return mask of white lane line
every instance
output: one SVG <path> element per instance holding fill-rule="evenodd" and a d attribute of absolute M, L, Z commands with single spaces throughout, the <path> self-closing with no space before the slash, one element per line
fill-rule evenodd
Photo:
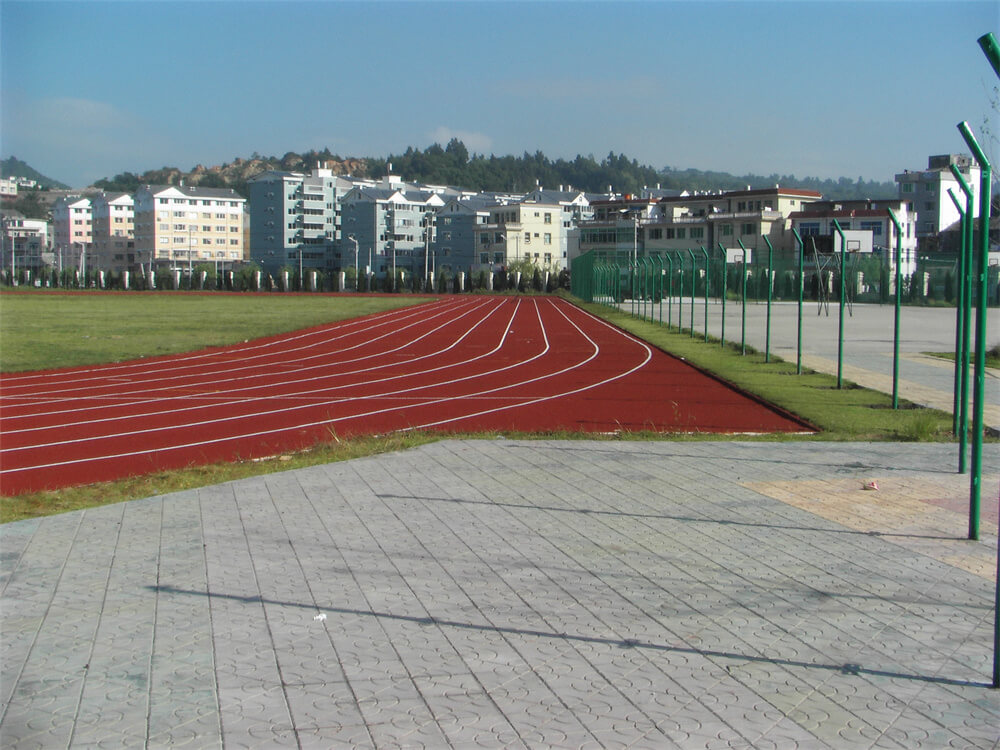
<path fill-rule="evenodd" d="M 314 336 L 324 336 L 334 331 L 339 332 L 354 326 L 361 326 L 360 333 L 384 323 L 394 322 L 383 319 L 400 317 L 405 320 L 431 308 L 447 307 L 445 300 L 435 300 L 434 302 L 375 313 L 358 318 L 313 326 L 311 330 L 277 335 L 268 338 L 273 340 L 252 342 L 244 346 L 239 344 L 206 352 L 195 352 L 180 356 L 164 355 L 153 358 L 114 364 L 101 364 L 86 368 L 48 372 L 21 373 L 4 376 L 4 387 L 32 387 L 40 380 L 68 377 L 72 378 L 90 373 L 98 373 L 98 377 L 83 379 L 79 382 L 102 378 L 109 372 L 141 368 L 151 375 L 163 368 L 174 369 L 181 362 L 208 360 L 232 353 L 234 348 L 241 353 L 251 352 L 258 349 L 269 349 Z M 268 352 L 254 357 L 273 356 L 274 352 Z M 18 381 L 30 381 L 25 385 L 18 385 Z M 347 334 L 358 333 L 347 330 Z M 66 383 L 78 382 L 71 379 Z"/>
<path fill-rule="evenodd" d="M 396 411 L 398 407 L 390 407 L 361 413 L 270 429 L 174 445 L 88 458 L 83 458 L 0 470 L 0 475 L 77 464 L 133 457 L 166 451 L 190 449 L 212 444 L 248 439 L 324 426 Z M 597 344 L 560 310 L 556 308 L 560 314 L 590 342 L 594 350 L 586 359 L 555 372 L 513 383 L 464 395 L 462 399 L 473 399 L 487 394 L 514 389 L 531 383 L 556 377 L 572 370 L 582 367 L 597 357 L 600 350 Z M 625 338 L 631 342 L 640 344 L 647 352 L 643 362 L 627 371 L 592 384 L 558 394 L 485 411 L 487 413 L 514 408 L 530 403 L 536 403 L 591 389 L 626 376 L 639 369 L 647 363 L 652 355 L 650 348 L 630 337 Z M 545 349 L 541 354 L 524 361 L 485 374 L 493 374 L 528 363 L 550 350 L 537 300 L 535 302 L 536 313 L 546 344 Z M 446 396 L 422 402 L 415 406 L 429 406 L 454 401 L 454 396 Z M 434 384 L 433 388 L 470 379 L 466 377 Z M 476 414 L 466 414 L 463 418 L 470 418 Z M 328 405 L 339 403 L 331 400 Z"/>
<path fill-rule="evenodd" d="M 340 373 L 326 374 L 320 376 L 265 383 L 261 386 L 249 386 L 224 392 L 229 396 L 240 392 L 274 388 L 336 377 L 340 377 L 387 368 L 400 363 L 390 363 Z M 78 422 L 28 428 L 17 430 L 5 429 L 4 434 L 42 430 L 112 421 L 118 421 L 201 408 L 197 405 L 192 407 L 107 417 L 94 420 L 82 420 Z M 362 357 L 335 363 L 346 364 L 382 356 L 405 348 L 420 340 L 453 324 L 467 315 L 477 312 L 486 305 L 482 305 L 463 313 L 456 318 L 450 318 L 442 324 L 398 347 Z M 87 406 L 70 409 L 53 410 L 45 412 L 35 412 L 19 415 L 4 415 L 4 421 L 36 419 L 40 417 L 92 411 L 97 407 Z M 441 354 L 451 349 L 500 309 L 501 305 L 496 305 L 471 328 L 450 345 L 441 350 L 407 360 L 408 362 L 416 361 Z M 129 406 L 137 406 L 153 403 L 157 404 L 167 400 L 161 397 L 128 402 L 124 401 L 109 407 L 119 409 Z M 210 384 L 231 382 L 234 377 L 217 381 L 205 381 L 184 387 L 206 386 Z M 251 396 L 226 402 L 232 405 L 258 400 L 259 396 Z M 177 391 L 177 386 L 147 389 L 142 393 L 153 393 L 159 391 Z M 328 367 L 329 363 L 298 369 L 297 372 Z M 190 394 L 194 396 L 209 396 L 212 394 Z M 264 372 L 259 377 L 267 377 L 269 373 Z M 279 393 L 272 397 L 280 397 Z M 79 397 L 73 400 L 79 402 Z"/>
<path fill-rule="evenodd" d="M 129 383 L 134 387 L 134 392 L 144 394 L 183 387 L 197 387 L 222 382 L 228 382 L 236 378 L 222 378 L 189 383 L 185 386 L 184 382 L 199 377 L 240 372 L 248 370 L 258 370 L 260 365 L 244 365 L 248 360 L 260 358 L 264 356 L 271 357 L 290 354 L 297 351 L 312 350 L 321 345 L 328 345 L 347 336 L 338 335 L 316 343 L 283 351 L 243 358 L 240 353 L 244 350 L 237 348 L 232 348 L 224 352 L 217 352 L 216 355 L 227 354 L 234 357 L 241 356 L 239 366 L 210 370 L 206 373 L 195 372 L 184 375 L 171 376 L 169 372 L 165 375 L 160 375 L 150 382 L 157 384 L 174 381 L 181 381 L 180 385 L 176 384 L 157 388 L 143 388 L 143 381 Z M 53 396 L 51 403 L 60 403 L 74 398 L 65 394 L 80 392 L 92 393 L 95 387 L 121 387 L 119 383 L 107 383 L 107 378 L 93 377 L 79 382 L 98 381 L 98 385 L 83 386 L 72 388 L 59 388 L 49 391 L 35 392 L 32 396 Z M 424 324 L 427 319 L 419 319 L 405 326 L 392 328 L 382 335 L 366 339 L 358 344 L 337 350 L 338 354 L 363 347 L 397 334 L 411 327 Z M 319 357 L 329 357 L 331 352 L 326 351 L 306 357 L 300 357 L 294 362 L 302 362 Z M 216 361 L 200 366 L 203 371 L 216 365 L 228 365 L 230 361 Z M 390 323 L 381 323 L 377 326 L 372 326 L 350 334 L 355 336 L 376 328 L 381 328 Z M 446 308 L 432 315 L 431 319 L 447 315 L 453 311 Z M 195 368 L 191 365 L 172 369 L 178 371 Z M 272 363 L 272 366 L 285 364 L 283 361 Z M 143 373 L 152 376 L 155 372 Z M 15 394 L 3 394 L 6 396 Z M 24 388 L 29 386 L 18 386 Z"/>
<path fill-rule="evenodd" d="M 518 407 L 528 406 L 583 392 L 620 379 L 629 375 L 645 366 L 652 357 L 652 349 L 640 340 L 626 337 L 646 350 L 646 357 L 641 363 L 628 370 L 598 382 L 543 397 L 536 398 L 514 405 L 501 406 L 462 416 L 420 424 L 415 426 L 400 429 L 399 431 L 407 431 L 432 427 L 481 416 Z M 595 342 L 560 309 L 554 308 L 589 341 L 597 349 L 599 345 Z M 607 326 L 617 333 L 622 333 L 617 329 Z M 596 350 L 593 356 L 597 355 Z"/>
<path fill-rule="evenodd" d="M 222 422 L 234 422 L 280 414 L 287 414 L 293 411 L 316 408 L 344 403 L 345 399 L 335 399 L 316 402 L 310 402 L 302 405 L 240 414 L 232 416 L 158 427 L 99 435 L 6 448 L 0 449 L 0 456 L 17 452 L 81 443 L 88 443 L 154 433 L 159 433 L 218 424 Z M 456 379 L 375 394 L 369 394 L 369 398 L 385 398 L 411 392 L 495 374 L 534 360 L 548 352 L 547 346 L 543 351 L 527 360 L 496 369 Z M 491 352 L 475 357 L 478 359 L 501 350 L 508 336 L 520 305 L 518 301 L 500 340 Z M 438 369 L 453 368 L 457 365 L 448 365 Z M 283 429 L 290 430 L 299 428 L 292 426 Z M 382 413 L 384 410 L 371 413 Z M 1 475 L 6 470 L 0 470 Z"/>

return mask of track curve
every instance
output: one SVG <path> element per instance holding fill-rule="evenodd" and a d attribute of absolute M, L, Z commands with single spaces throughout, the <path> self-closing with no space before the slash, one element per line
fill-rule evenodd
<path fill-rule="evenodd" d="M 415 429 L 553 431 L 767 432 L 804 430 L 805 426 L 558 298 L 455 297 L 220 349 L 109 365 L 4 376 L 0 388 L 0 492 L 7 495 L 107 480 L 189 465 L 248 458 L 302 448 L 335 435 L 346 436 Z"/>

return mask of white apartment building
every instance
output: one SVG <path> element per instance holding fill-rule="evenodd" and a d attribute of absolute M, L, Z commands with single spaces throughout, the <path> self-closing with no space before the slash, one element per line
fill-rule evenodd
<path fill-rule="evenodd" d="M 557 202 L 543 203 L 524 201 L 490 209 L 488 223 L 478 226 L 477 251 L 479 265 L 502 266 L 521 261 L 529 261 L 541 268 L 556 270 L 566 267 L 565 249 L 568 231 L 563 222 L 563 206 Z"/>
<path fill-rule="evenodd" d="M 93 216 L 91 198 L 76 196 L 66 196 L 56 200 L 52 207 L 52 249 L 58 259 L 58 267 L 63 268 L 79 268 L 87 263 L 83 255 L 90 253 L 92 241 L 92 224 Z"/>
<path fill-rule="evenodd" d="M 0 227 L 0 266 L 5 271 L 20 271 L 25 268 L 36 275 L 48 262 L 47 256 L 49 248 L 49 225 L 47 221 L 25 218 L 17 212 L 5 212 Z"/>
<path fill-rule="evenodd" d="M 380 278 L 392 273 L 392 268 L 423 277 L 425 268 L 430 269 L 430 257 L 436 214 L 446 203 L 441 195 L 403 182 L 399 177 L 390 175 L 381 179 L 376 187 L 358 186 L 349 191 L 342 200 L 342 233 L 341 250 L 343 267 L 353 266 L 356 251 L 362 275 L 366 268 Z"/>
<path fill-rule="evenodd" d="M 908 211 L 915 216 L 916 235 L 918 239 L 935 236 L 951 227 L 960 220 L 960 214 L 948 194 L 950 188 L 964 207 L 965 195 L 952 170 L 953 166 L 959 171 L 973 193 L 973 217 L 979 217 L 980 168 L 968 154 L 929 156 L 927 169 L 922 171 L 906 171 L 895 175 L 895 180 L 899 185 L 899 198 L 907 202 Z"/>
<path fill-rule="evenodd" d="M 309 174 L 283 171 L 271 171 L 260 174 L 249 182 L 250 216 L 250 240 L 249 257 L 269 273 L 273 273 L 283 266 L 297 266 L 300 262 L 304 268 L 330 269 L 341 265 L 337 257 L 337 245 L 341 231 L 341 199 L 352 189 L 359 186 L 375 186 L 374 181 L 335 176 L 330 169 L 318 167 Z"/>
<path fill-rule="evenodd" d="M 92 255 L 95 266 L 103 270 L 119 272 L 133 269 L 138 263 L 134 247 L 134 200 L 130 195 L 123 193 L 100 193 L 92 198 Z"/>
<path fill-rule="evenodd" d="M 134 227 L 136 260 L 146 268 L 188 269 L 203 263 L 215 263 L 221 272 L 244 259 L 244 208 L 246 200 L 231 189 L 222 189 L 179 186 L 147 186 L 140 187 L 134 195 Z"/>

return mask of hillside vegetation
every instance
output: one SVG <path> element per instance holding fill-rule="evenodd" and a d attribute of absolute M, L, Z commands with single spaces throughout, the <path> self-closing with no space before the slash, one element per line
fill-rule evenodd
<path fill-rule="evenodd" d="M 554 190 L 560 186 L 597 193 L 607 191 L 609 186 L 617 193 L 637 193 L 644 187 L 684 190 L 726 190 L 783 186 L 817 190 L 829 199 L 886 198 L 897 195 L 896 183 L 854 180 L 844 177 L 839 179 L 797 178 L 793 175 L 743 175 L 668 167 L 659 170 L 613 151 L 599 161 L 592 155 L 552 160 L 539 151 L 518 156 L 470 154 L 461 140 L 453 139 L 445 146 L 434 144 L 422 150 L 410 147 L 403 153 L 377 158 L 343 158 L 328 149 L 286 153 L 283 157 L 254 155 L 247 159 L 241 158 L 213 167 L 198 165 L 187 172 L 173 166 L 139 173 L 127 172 L 97 181 L 94 186 L 103 190 L 130 192 L 143 184 L 183 184 L 207 187 L 232 188 L 246 197 L 248 180 L 267 170 L 307 172 L 319 165 L 330 168 L 334 174 L 373 178 L 383 177 L 391 163 L 393 173 L 409 181 L 455 186 L 471 190 L 527 192 L 539 186 Z"/>

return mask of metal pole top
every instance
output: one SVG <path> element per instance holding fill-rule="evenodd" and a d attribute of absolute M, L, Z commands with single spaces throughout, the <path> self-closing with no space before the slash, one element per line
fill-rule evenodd
<path fill-rule="evenodd" d="M 968 199 L 973 199 L 973 192 L 972 190 L 958 168 L 953 164 L 949 165 L 952 172 L 958 181 L 963 191 Z"/>
<path fill-rule="evenodd" d="M 961 134 L 972 151 L 977 161 L 982 169 L 991 169 L 991 164 L 976 139 L 969 126 L 967 121 L 962 121 L 957 126 Z"/>

